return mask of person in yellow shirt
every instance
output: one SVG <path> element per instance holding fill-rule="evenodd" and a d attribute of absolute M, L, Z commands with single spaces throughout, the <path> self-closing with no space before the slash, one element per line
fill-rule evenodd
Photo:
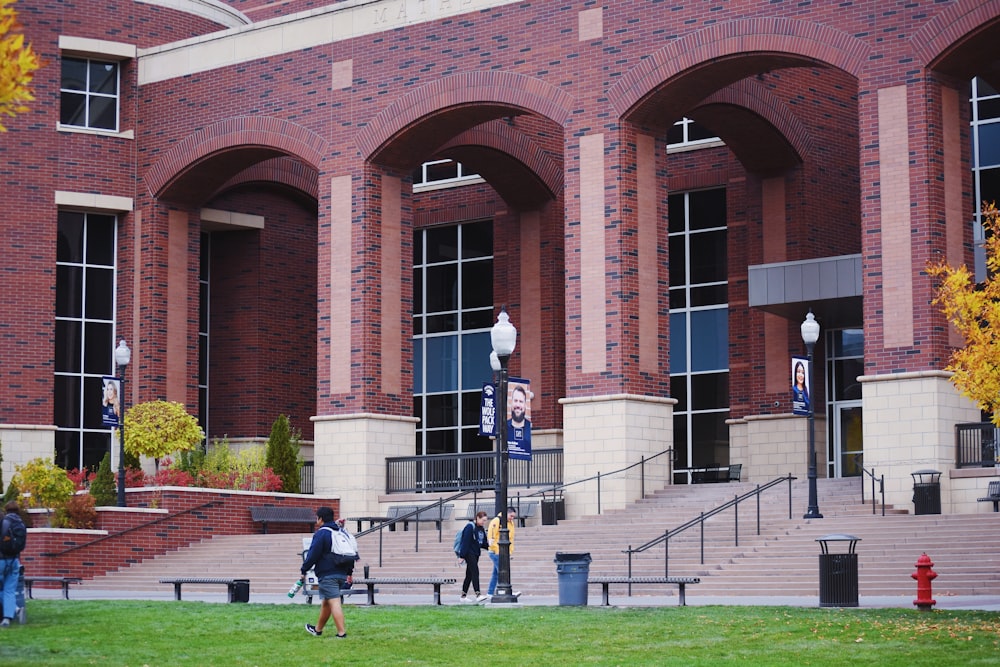
<path fill-rule="evenodd" d="M 492 572 L 488 588 L 488 595 L 494 596 L 498 582 L 499 560 L 500 517 L 496 516 L 490 521 L 487 532 L 489 545 L 488 553 L 493 565 Z M 516 510 L 512 507 L 507 507 L 507 523 L 509 544 L 509 553 L 512 558 L 514 551 Z M 511 593 L 515 597 L 521 595 L 520 591 L 515 591 Z"/>

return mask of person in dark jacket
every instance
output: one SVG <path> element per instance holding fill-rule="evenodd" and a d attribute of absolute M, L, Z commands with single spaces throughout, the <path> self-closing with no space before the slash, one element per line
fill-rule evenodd
<path fill-rule="evenodd" d="M 341 589 L 345 588 L 353 570 L 353 563 L 345 564 L 337 564 L 332 549 L 332 531 L 343 530 L 342 526 L 335 520 L 333 510 L 329 507 L 324 506 L 318 508 L 316 513 L 319 526 L 315 532 L 309 549 L 301 567 L 301 572 L 303 580 L 310 568 L 314 568 L 318 583 L 318 589 L 321 605 L 318 621 L 316 625 L 306 624 L 305 629 L 314 636 L 321 636 L 325 626 L 332 615 L 337 631 L 337 638 L 346 638 L 345 618 L 342 606 Z"/>
<path fill-rule="evenodd" d="M 473 522 L 468 523 L 463 530 L 459 558 L 466 563 L 466 574 L 463 583 L 460 601 L 465 602 L 470 601 L 467 594 L 471 584 L 476 596 L 476 602 L 485 602 L 489 597 L 482 594 L 480 588 L 480 573 L 478 563 L 481 551 L 488 549 L 486 532 L 484 527 L 488 516 L 486 512 L 480 511 Z"/>

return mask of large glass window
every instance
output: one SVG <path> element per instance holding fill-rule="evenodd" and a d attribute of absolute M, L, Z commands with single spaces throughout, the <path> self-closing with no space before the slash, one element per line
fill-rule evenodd
<path fill-rule="evenodd" d="M 414 415 L 418 418 L 416 451 L 417 455 L 484 451 L 492 450 L 491 440 L 478 436 L 479 401 L 482 384 L 491 378 L 489 356 L 492 349 L 489 330 L 493 323 L 493 241 L 491 220 L 451 226 L 431 228 L 415 232 L 413 267 L 414 285 Z"/>
<path fill-rule="evenodd" d="M 115 326 L 116 217 L 107 215 L 62 211 L 58 216 L 56 303 L 54 421 L 56 429 L 55 463 L 66 469 L 87 467 L 95 470 L 106 452 L 110 452 L 111 436 L 109 429 L 102 424 L 101 402 L 102 394 L 102 376 L 115 374 L 113 357 Z"/>
<path fill-rule="evenodd" d="M 971 129 L 973 172 L 975 195 L 975 216 L 974 235 L 977 243 L 976 262 L 976 277 L 983 280 L 986 274 L 985 263 L 985 255 L 981 247 L 984 238 L 981 215 L 981 206 L 983 202 L 1000 202 L 1000 93 L 982 79 L 977 78 L 972 81 L 971 96 Z"/>
<path fill-rule="evenodd" d="M 443 159 L 424 163 L 413 172 L 413 187 L 415 192 L 451 187 L 473 183 L 485 182 L 478 174 L 468 173 L 466 169 L 461 163 L 448 159 Z"/>
<path fill-rule="evenodd" d="M 669 199 L 670 339 L 671 392 L 678 401 L 674 411 L 674 444 L 678 468 L 729 465 L 728 427 L 725 422 L 729 415 L 728 357 L 728 293 L 726 194 L 724 188 L 671 195 Z"/>
<path fill-rule="evenodd" d="M 209 362 L 210 280 L 211 234 L 202 232 L 200 248 L 199 299 L 198 361 L 199 365 L 198 378 L 198 421 L 205 433 L 209 435 L 209 402 L 208 398 L 209 376 Z"/>
<path fill-rule="evenodd" d="M 674 123 L 668 131 L 667 138 L 668 148 L 677 149 L 691 148 L 707 144 L 721 143 L 720 139 L 705 128 L 689 118 L 684 118 Z"/>
<path fill-rule="evenodd" d="M 64 125 L 112 131 L 118 131 L 119 115 L 119 63 L 113 62 L 64 57 L 61 64 L 61 92 L 60 123 Z"/>

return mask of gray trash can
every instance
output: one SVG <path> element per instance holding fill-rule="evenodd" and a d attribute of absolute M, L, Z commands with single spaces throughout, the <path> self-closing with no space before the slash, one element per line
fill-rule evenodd
<path fill-rule="evenodd" d="M 821 553 L 819 557 L 819 607 L 859 607 L 858 572 L 858 558 L 855 552 L 856 543 L 861 539 L 855 536 L 842 534 L 832 534 L 815 539 L 821 546 Z M 848 553 L 829 553 L 829 542 L 848 542 Z"/>
<path fill-rule="evenodd" d="M 913 480 L 914 515 L 941 514 L 941 508 L 940 471 L 926 469 L 910 473 Z"/>
<path fill-rule="evenodd" d="M 229 602 L 234 603 L 245 603 L 249 602 L 249 595 L 250 583 L 249 579 L 238 579 L 234 581 L 233 592 Z"/>
<path fill-rule="evenodd" d="M 587 580 L 589 575 L 589 565 L 592 559 L 590 553 L 572 553 L 556 552 L 555 561 L 557 565 L 559 600 L 559 606 L 586 606 L 588 602 Z"/>

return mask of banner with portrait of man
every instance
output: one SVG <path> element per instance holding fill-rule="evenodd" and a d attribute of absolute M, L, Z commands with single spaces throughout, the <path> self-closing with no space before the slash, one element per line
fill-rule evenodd
<path fill-rule="evenodd" d="M 507 408 L 508 412 L 507 433 L 507 442 L 508 454 L 511 459 L 531 460 L 531 438 L 530 401 L 532 394 L 529 380 L 511 377 L 508 384 Z"/>

